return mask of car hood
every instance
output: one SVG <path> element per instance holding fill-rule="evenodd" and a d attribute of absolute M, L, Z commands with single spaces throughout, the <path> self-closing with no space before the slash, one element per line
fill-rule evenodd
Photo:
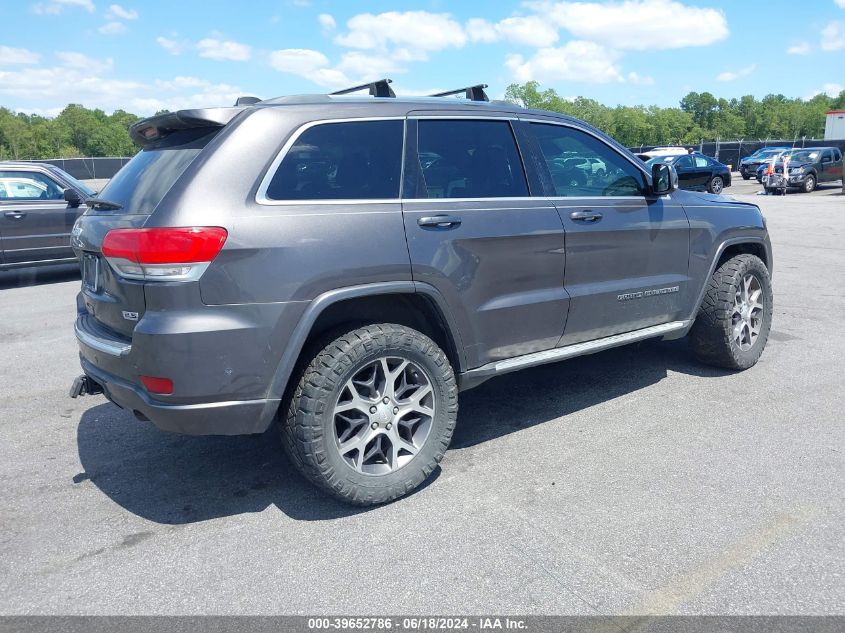
<path fill-rule="evenodd" d="M 671 194 L 674 199 L 682 204 L 700 204 L 703 202 L 708 204 L 741 205 L 747 206 L 751 203 L 739 200 L 731 195 L 719 194 L 714 194 L 685 190 L 677 190 Z"/>

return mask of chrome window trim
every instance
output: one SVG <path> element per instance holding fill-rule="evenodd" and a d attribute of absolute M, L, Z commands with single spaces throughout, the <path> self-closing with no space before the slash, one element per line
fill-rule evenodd
<path fill-rule="evenodd" d="M 400 198 L 380 199 L 355 199 L 349 200 L 337 199 L 274 200 L 267 197 L 267 190 L 279 166 L 291 148 L 306 131 L 316 126 L 339 123 L 358 122 L 390 121 L 392 120 L 405 121 L 407 117 L 403 116 L 378 116 L 376 117 L 348 117 L 333 119 L 323 119 L 311 121 L 303 124 L 295 130 L 289 139 L 282 147 L 266 171 L 259 185 L 254 199 L 257 204 L 268 206 L 300 206 L 316 204 L 320 205 L 333 204 L 331 205 L 399 203 Z M 404 129 L 403 131 L 403 157 L 404 155 Z M 400 196 L 402 182 L 400 179 Z"/>

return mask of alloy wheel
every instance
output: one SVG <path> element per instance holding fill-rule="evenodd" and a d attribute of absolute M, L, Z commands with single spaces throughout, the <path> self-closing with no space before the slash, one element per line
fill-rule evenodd
<path fill-rule="evenodd" d="M 419 453 L 430 433 L 435 413 L 435 396 L 430 378 L 420 366 L 405 358 L 386 356 L 369 363 L 357 371 L 344 385 L 334 406 L 333 423 L 336 446 L 343 460 L 357 472 L 372 475 L 384 475 L 394 472 L 408 463 Z"/>
<path fill-rule="evenodd" d="M 748 351 L 755 345 L 763 326 L 764 307 L 763 291 L 760 282 L 754 274 L 748 274 L 743 277 L 736 292 L 732 316 L 733 332 L 733 340 L 742 351 Z"/>
<path fill-rule="evenodd" d="M 723 189 L 723 181 L 721 177 L 716 176 L 712 179 L 711 183 L 711 187 L 712 193 L 717 194 L 721 193 Z"/>

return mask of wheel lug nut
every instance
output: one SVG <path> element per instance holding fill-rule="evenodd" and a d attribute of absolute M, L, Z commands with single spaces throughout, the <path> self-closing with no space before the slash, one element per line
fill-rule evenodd
<path fill-rule="evenodd" d="M 393 413 L 396 414 L 399 412 L 399 408 L 398 407 L 394 407 L 393 409 Z"/>
<path fill-rule="evenodd" d="M 384 405 L 389 403 L 389 399 L 390 398 L 386 397 L 383 400 Z"/>
<path fill-rule="evenodd" d="M 377 422 L 373 422 L 371 425 L 371 427 L 373 430 L 377 429 L 379 425 L 378 424 Z"/>
<path fill-rule="evenodd" d="M 392 426 L 392 424 L 391 423 L 387 423 L 386 428 L 386 430 L 391 430 Z"/>
<path fill-rule="evenodd" d="M 377 411 L 377 407 L 375 406 L 371 406 L 370 408 L 370 412 L 371 414 L 375 414 Z"/>

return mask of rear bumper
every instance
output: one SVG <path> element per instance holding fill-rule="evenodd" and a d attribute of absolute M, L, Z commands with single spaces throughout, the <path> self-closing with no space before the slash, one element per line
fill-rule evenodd
<path fill-rule="evenodd" d="M 82 356 L 80 360 L 84 373 L 101 386 L 106 397 L 116 405 L 133 413 L 136 417 L 150 421 L 161 430 L 190 435 L 235 435 L 261 433 L 268 428 L 279 405 L 279 400 L 256 400 L 202 403 L 183 405 L 173 405 L 156 402 L 140 387 L 99 369 Z"/>

